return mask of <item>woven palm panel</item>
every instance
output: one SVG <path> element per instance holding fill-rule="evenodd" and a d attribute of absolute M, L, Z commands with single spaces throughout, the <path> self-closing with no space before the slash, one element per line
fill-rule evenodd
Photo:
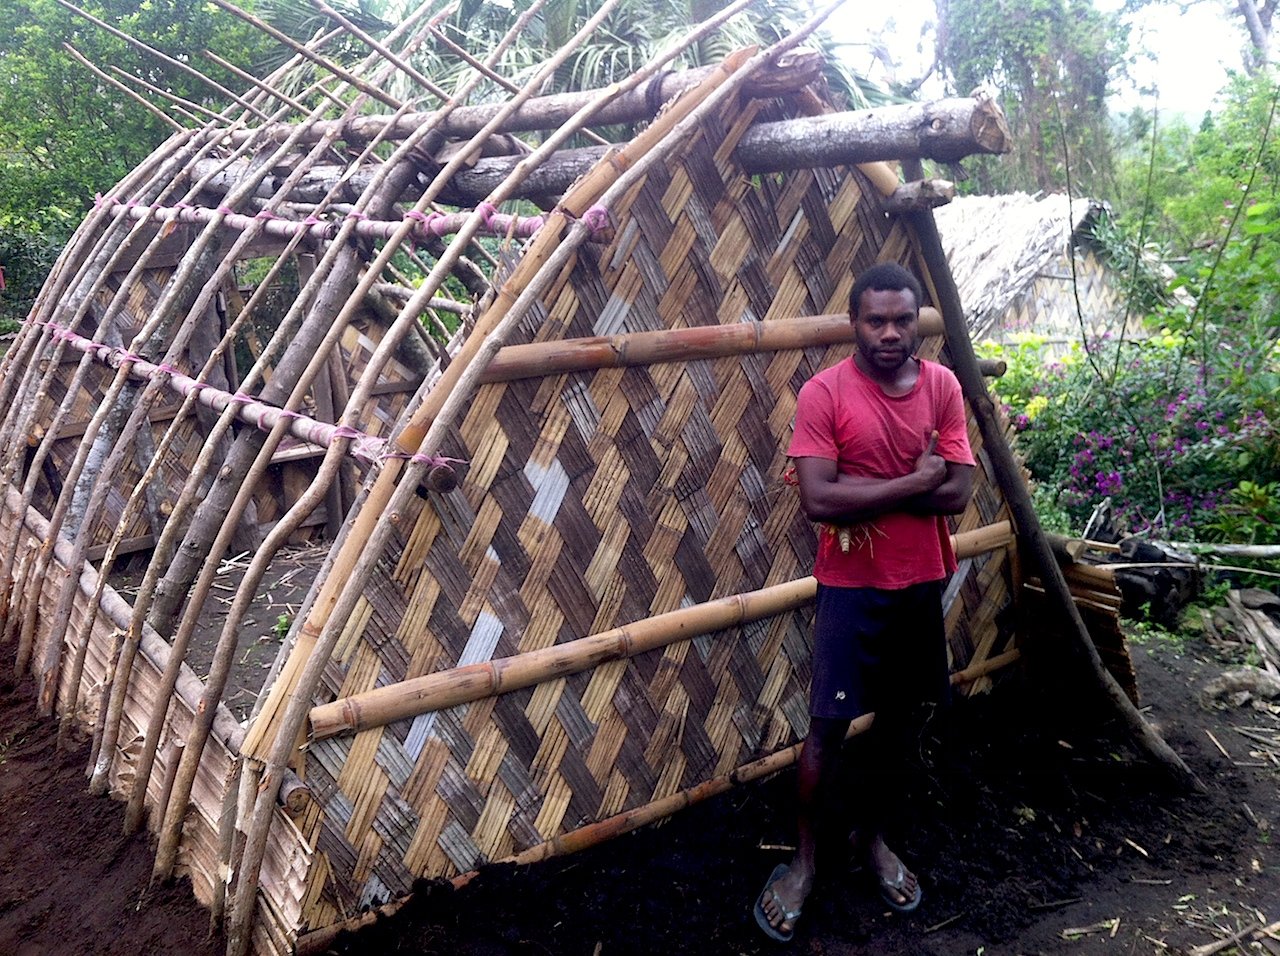
<path fill-rule="evenodd" d="M 424 673 L 558 644 L 694 603 L 805 576 L 811 567 L 816 537 L 782 478 L 797 390 L 818 370 L 850 354 L 845 346 L 578 373 L 486 386 L 479 391 L 444 452 L 470 462 L 463 485 L 398 515 L 394 540 L 350 621 L 327 673 L 328 693 L 341 697 Z M 305 918 L 316 927 L 377 899 L 406 893 L 415 876 L 458 873 L 696 784 L 797 739 L 807 728 L 809 613 L 800 612 L 689 640 L 536 686 L 309 746 L 306 773 L 319 807 L 309 821 L 319 856 Z M 881 213 L 871 188 L 858 172 L 821 170 L 747 179 L 727 159 L 753 108 L 709 121 L 679 157 L 653 170 L 615 212 L 615 237 L 605 249 L 586 247 L 546 292 L 514 341 L 523 342 L 844 311 L 854 272 L 889 257 L 918 268 L 907 231 Z"/>

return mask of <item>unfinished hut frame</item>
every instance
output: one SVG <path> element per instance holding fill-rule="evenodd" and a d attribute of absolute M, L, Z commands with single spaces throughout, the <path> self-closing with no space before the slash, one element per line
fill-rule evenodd
<path fill-rule="evenodd" d="M 917 160 L 1005 150 L 1008 132 L 994 103 L 973 98 L 837 114 L 821 96 L 817 57 L 798 48 L 823 15 L 768 50 L 743 50 L 706 69 L 666 72 L 680 45 L 609 90 L 537 98 L 541 83 L 611 8 L 606 2 L 576 40 L 499 105 L 464 105 L 497 60 L 478 51 L 472 79 L 447 98 L 405 60 L 420 45 L 444 42 L 424 8 L 353 69 L 327 60 L 323 36 L 200 128 L 184 128 L 95 205 L 58 262 L 3 366 L 1 609 L 19 672 L 35 675 L 40 709 L 92 734 L 91 789 L 127 800 L 127 827 L 156 831 L 156 876 L 187 875 L 235 954 L 305 951 L 378 905 L 396 905 L 420 876 L 464 880 L 482 864 L 569 852 L 791 763 L 807 724 L 809 573 L 816 537 L 783 479 L 796 391 L 812 373 L 851 354 L 846 303 L 854 272 L 879 260 L 902 261 L 925 279 L 925 356 L 953 364 L 964 383 L 980 474 L 972 504 L 953 528 L 962 562 L 945 595 L 954 684 L 975 691 L 1020 654 L 1015 621 L 1029 578 L 1080 623 L 1038 527 L 973 357 L 928 207 L 950 191 L 912 171 Z M 314 545 L 314 579 L 243 719 L 228 706 L 229 683 L 253 636 L 246 619 L 275 563 L 300 541 Z M 409 77 L 435 105 L 425 113 L 383 92 L 391 76 Z M 638 130 L 620 145 L 571 146 L 594 125 Z M 209 635 L 217 589 L 233 555 L 239 570 Z M 689 45 L 745 6 L 738 2 L 689 33 Z"/>

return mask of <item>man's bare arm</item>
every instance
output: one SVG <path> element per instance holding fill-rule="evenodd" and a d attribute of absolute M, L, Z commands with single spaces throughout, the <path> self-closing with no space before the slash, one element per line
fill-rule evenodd
<path fill-rule="evenodd" d="M 947 463 L 934 452 L 936 436 L 917 461 L 915 469 L 906 475 L 890 479 L 864 477 L 840 476 L 835 460 L 816 458 L 797 458 L 795 464 L 802 506 L 809 520 L 845 524 L 854 524 L 890 511 L 903 510 L 908 502 L 929 495 L 947 479 Z"/>
<path fill-rule="evenodd" d="M 950 462 L 946 462 L 946 478 L 936 488 L 905 503 L 904 509 L 919 514 L 949 515 L 962 513 L 967 506 L 971 496 L 974 482 L 975 466 Z"/>

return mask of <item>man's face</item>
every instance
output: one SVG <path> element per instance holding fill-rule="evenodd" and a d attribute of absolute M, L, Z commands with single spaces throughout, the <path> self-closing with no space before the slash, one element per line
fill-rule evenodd
<path fill-rule="evenodd" d="M 888 372 L 896 371 L 913 355 L 918 343 L 918 308 L 911 290 L 869 290 L 862 291 L 857 312 L 852 318 L 858 350 L 873 370 Z"/>

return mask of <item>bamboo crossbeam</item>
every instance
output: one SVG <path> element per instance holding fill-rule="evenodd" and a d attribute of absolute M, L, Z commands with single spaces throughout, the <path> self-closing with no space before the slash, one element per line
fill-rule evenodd
<path fill-rule="evenodd" d="M 956 686 L 971 683 L 1017 661 L 1022 657 L 1019 649 L 1014 648 L 951 674 L 949 679 L 952 686 Z"/>
<path fill-rule="evenodd" d="M 694 360 L 853 342 L 854 332 L 847 314 L 831 314 L 784 319 L 744 322 L 573 339 L 503 347 L 487 367 L 481 381 L 498 382 L 607 368 Z M 920 332 L 924 335 L 942 334 L 942 319 L 937 310 L 927 306 L 920 309 Z"/>
<path fill-rule="evenodd" d="M 681 641 L 792 611 L 814 601 L 818 584 L 811 575 L 796 580 L 687 607 L 611 629 L 595 635 L 525 653 L 417 677 L 311 708 L 310 721 L 312 738 L 322 739 L 349 731 L 358 731 L 512 691 L 573 674 L 609 661 L 627 658 Z M 1006 520 L 952 538 L 958 557 L 969 557 L 1005 546 L 1012 540 L 1012 525 Z"/>
<path fill-rule="evenodd" d="M 270 432 L 282 421 L 290 435 L 310 445 L 326 448 L 338 441 L 351 441 L 346 454 L 372 462 L 392 457 L 407 458 L 391 441 L 350 428 L 327 423 L 242 395 L 220 390 L 182 373 L 175 368 L 145 361 L 121 348 L 102 345 L 51 322 L 50 328 L 71 347 L 92 356 L 94 360 L 106 366 L 119 367 L 126 362 L 131 363 L 129 377 L 145 380 L 157 380 L 167 376 L 169 386 L 184 397 L 195 392 L 196 401 L 218 412 L 233 408 L 237 419 L 264 432 Z M 435 465 L 448 465 L 447 459 L 439 459 Z"/>
<path fill-rule="evenodd" d="M 243 231 L 256 226 L 264 236 L 285 239 L 300 235 L 316 243 L 333 241 L 341 230 L 342 219 L 318 219 L 292 220 L 263 212 L 253 216 L 192 205 L 172 206 L 149 206 L 109 194 L 95 199 L 95 205 L 123 206 L 127 216 L 137 221 L 171 222 L 206 224 L 218 218 L 228 230 Z M 411 214 L 403 220 L 379 221 L 357 213 L 349 213 L 346 218 L 354 219 L 353 231 L 359 237 L 388 240 L 408 220 L 413 222 L 409 236 L 416 241 L 438 238 L 458 232 L 471 216 L 470 212 Z M 487 235 L 525 239 L 532 236 L 546 221 L 546 216 L 522 217 L 500 213 L 491 206 L 481 210 L 483 216 L 480 231 Z M 592 239 L 603 239 L 606 233 L 598 229 Z"/>

